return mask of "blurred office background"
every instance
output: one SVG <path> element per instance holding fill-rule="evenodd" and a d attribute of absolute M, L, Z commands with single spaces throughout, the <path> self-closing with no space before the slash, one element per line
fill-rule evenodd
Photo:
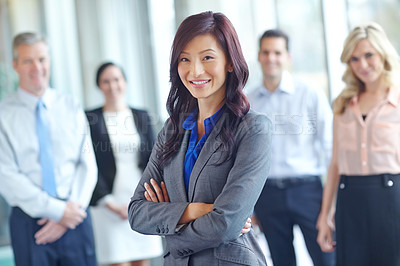
<path fill-rule="evenodd" d="M 336 97 L 343 87 L 341 79 L 344 68 L 339 59 L 344 39 L 351 28 L 357 24 L 372 20 L 381 24 L 399 52 L 400 50 L 400 0 L 395 0 L 20 0 L 0 0 L 0 100 L 17 88 L 17 77 L 11 66 L 12 56 L 12 39 L 15 34 L 25 31 L 41 32 L 47 36 L 51 49 L 51 86 L 70 94 L 80 101 L 84 108 L 92 108 L 100 105 L 104 101 L 95 84 L 95 72 L 100 63 L 109 60 L 119 63 L 126 70 L 128 85 L 127 100 L 131 105 L 149 110 L 158 127 L 167 116 L 165 104 L 169 89 L 169 60 L 171 43 L 177 27 L 184 18 L 192 14 L 208 10 L 223 12 L 231 20 L 237 31 L 250 69 L 250 77 L 246 88 L 247 92 L 261 83 L 261 73 L 257 59 L 259 37 L 266 29 L 278 27 L 287 32 L 291 38 L 290 46 L 293 62 L 291 71 L 309 81 L 325 92 L 331 101 Z M 13 265 L 8 258 L 10 254 L 8 228 L 8 220 L 9 207 L 0 197 L 0 266 Z"/>

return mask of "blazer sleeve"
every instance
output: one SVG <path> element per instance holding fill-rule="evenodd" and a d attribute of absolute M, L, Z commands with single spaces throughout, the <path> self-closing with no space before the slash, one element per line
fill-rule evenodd
<path fill-rule="evenodd" d="M 160 154 L 162 150 L 162 146 L 168 138 L 168 132 L 172 132 L 172 124 L 168 120 L 158 135 L 156 142 L 151 153 L 149 161 L 140 181 L 130 201 L 128 209 L 129 222 L 133 230 L 143 234 L 156 235 L 160 235 L 173 234 L 184 211 L 189 203 L 187 202 L 179 202 L 157 203 L 147 201 L 144 196 L 145 191 L 144 186 L 145 182 L 150 183 L 151 178 L 155 179 L 160 185 L 160 181 L 164 181 L 162 167 L 160 167 Z"/>
<path fill-rule="evenodd" d="M 271 122 L 266 116 L 260 115 L 251 115 L 250 119 L 245 119 L 239 126 L 239 130 L 235 137 L 237 148 L 234 160 L 233 166 L 229 172 L 225 186 L 214 202 L 213 211 L 201 217 L 190 223 L 176 234 L 172 234 L 166 235 L 167 248 L 175 258 L 184 257 L 208 248 L 213 248 L 217 247 L 223 243 L 237 239 L 248 217 L 250 217 L 267 178 L 270 166 L 270 155 L 272 130 Z"/>

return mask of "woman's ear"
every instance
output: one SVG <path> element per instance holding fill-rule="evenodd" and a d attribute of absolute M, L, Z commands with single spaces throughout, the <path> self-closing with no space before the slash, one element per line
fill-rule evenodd
<path fill-rule="evenodd" d="M 227 71 L 228 69 L 228 72 L 233 72 L 233 68 L 232 64 L 229 64 L 228 67 Z"/>

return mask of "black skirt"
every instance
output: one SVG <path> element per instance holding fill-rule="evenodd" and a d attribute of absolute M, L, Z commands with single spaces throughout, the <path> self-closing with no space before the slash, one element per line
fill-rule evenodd
<path fill-rule="evenodd" d="M 358 265 L 369 266 L 400 266 L 400 174 L 378 174 L 380 175 L 356 176 L 341 176 L 338 191 L 336 212 L 335 221 L 336 219 L 337 266 L 353 266 Z"/>

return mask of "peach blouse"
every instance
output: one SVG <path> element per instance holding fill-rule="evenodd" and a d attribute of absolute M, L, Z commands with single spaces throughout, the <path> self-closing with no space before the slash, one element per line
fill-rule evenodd
<path fill-rule="evenodd" d="M 340 115 L 335 115 L 333 127 L 333 146 L 332 163 L 337 165 L 339 174 L 352 175 L 366 175 L 388 173 L 396 174 L 400 173 L 400 89 L 391 87 L 386 98 L 374 107 L 367 115 L 365 122 L 360 111 L 357 96 L 352 99 L 346 108 L 344 113 Z"/>

